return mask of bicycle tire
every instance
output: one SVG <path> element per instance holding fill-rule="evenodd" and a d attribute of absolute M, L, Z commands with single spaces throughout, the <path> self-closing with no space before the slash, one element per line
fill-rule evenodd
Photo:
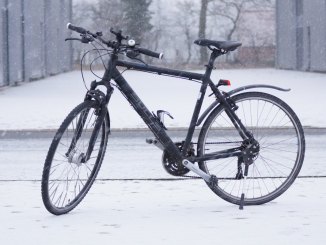
<path fill-rule="evenodd" d="M 69 212 L 75 208 L 83 199 L 90 189 L 100 169 L 105 153 L 107 144 L 110 125 L 109 115 L 107 110 L 98 113 L 100 108 L 96 101 L 85 101 L 72 110 L 60 126 L 53 139 L 48 152 L 43 169 L 41 190 L 43 203 L 49 212 L 56 215 L 61 215 Z M 94 148 L 92 154 L 87 162 L 83 163 L 80 160 L 86 150 L 90 139 L 93 134 L 96 123 L 101 113 L 105 113 L 104 119 L 99 126 Z M 57 175 L 58 174 L 61 170 L 61 174 Z"/>
<path fill-rule="evenodd" d="M 242 122 L 253 134 L 255 138 L 260 143 L 260 152 L 253 164 L 249 165 L 248 177 L 246 185 L 242 186 L 243 182 L 243 178 L 236 177 L 240 170 L 232 170 L 237 159 L 236 157 L 216 160 L 213 167 L 211 161 L 205 162 L 199 162 L 199 166 L 204 172 L 216 175 L 219 180 L 217 186 L 208 185 L 214 193 L 223 199 L 231 203 L 239 205 L 242 191 L 240 189 L 245 190 L 245 196 L 243 205 L 259 205 L 272 201 L 286 191 L 292 184 L 298 175 L 303 164 L 305 149 L 305 140 L 302 126 L 298 118 L 292 109 L 284 102 L 278 98 L 272 95 L 260 92 L 247 92 L 231 97 L 239 108 L 235 111 Z M 233 130 L 222 105 L 218 105 L 207 118 L 201 130 L 198 140 L 198 156 L 202 156 L 213 148 L 213 151 L 224 150 L 231 145 L 237 147 L 242 140 L 233 125 Z M 218 142 L 219 139 L 227 143 L 222 143 L 217 146 L 213 144 L 209 145 L 211 140 Z M 271 112 L 274 107 L 279 110 L 274 114 Z M 271 192 L 268 188 L 276 187 Z M 295 158 L 293 164 L 288 163 Z M 278 114 L 283 117 L 280 121 Z M 283 118 L 288 121 L 284 124 Z M 250 112 L 250 117 L 245 116 Z M 279 120 L 280 125 L 275 124 Z M 282 135 L 286 138 L 282 140 Z M 236 134 L 239 140 L 236 140 Z"/>

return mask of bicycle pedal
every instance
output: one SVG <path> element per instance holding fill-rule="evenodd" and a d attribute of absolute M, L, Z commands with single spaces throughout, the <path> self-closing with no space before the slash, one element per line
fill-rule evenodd
<path fill-rule="evenodd" d="M 209 182 L 209 184 L 207 184 L 211 187 L 209 188 L 215 189 L 218 185 L 218 179 L 215 175 L 211 175 Z"/>

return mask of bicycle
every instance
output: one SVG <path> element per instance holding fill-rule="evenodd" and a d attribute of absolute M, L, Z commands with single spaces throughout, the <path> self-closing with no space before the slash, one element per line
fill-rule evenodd
<path fill-rule="evenodd" d="M 111 28 L 111 33 L 115 35 L 115 40 L 108 41 L 103 39 L 101 32 L 94 33 L 68 23 L 67 27 L 71 30 L 79 33 L 81 38 L 69 38 L 65 40 L 77 40 L 83 43 L 98 42 L 110 57 L 101 80 L 92 82 L 83 102 L 70 112 L 59 128 L 53 139 L 45 161 L 42 177 L 42 199 L 47 210 L 52 214 L 59 215 L 67 213 L 76 207 L 87 194 L 97 176 L 104 157 L 110 131 L 110 116 L 107 108 L 114 87 L 118 88 L 153 133 L 155 139 L 147 139 L 147 143 L 155 145 L 163 151 L 162 163 L 166 171 L 173 176 L 184 176 L 191 170 L 206 182 L 209 188 L 217 195 L 228 202 L 238 205 L 241 210 L 246 205 L 257 205 L 266 203 L 278 197 L 288 189 L 298 175 L 304 160 L 305 146 L 304 132 L 300 122 L 293 110 L 284 102 L 273 95 L 257 91 L 249 92 L 244 90 L 259 88 L 266 88 L 284 91 L 290 90 L 274 86 L 261 84 L 244 86 L 224 93 L 219 87 L 229 85 L 229 80 L 221 80 L 215 85 L 210 77 L 216 57 L 235 50 L 242 44 L 238 42 L 199 39 L 194 42 L 212 51 L 204 74 L 159 67 L 146 64 L 139 59 L 140 54 L 162 59 L 163 54 L 142 48 L 132 40 Z M 182 142 L 173 142 L 167 133 L 163 118 L 168 113 L 160 109 L 156 114 L 150 112 L 122 75 L 117 67 L 187 79 L 201 83 L 200 89 L 186 137 Z M 216 100 L 200 115 L 207 87 L 211 89 Z M 197 144 L 192 140 L 195 128 L 201 126 Z M 120 58 L 121 54 L 138 61 L 127 61 Z M 98 89 L 100 85 L 106 92 Z"/>

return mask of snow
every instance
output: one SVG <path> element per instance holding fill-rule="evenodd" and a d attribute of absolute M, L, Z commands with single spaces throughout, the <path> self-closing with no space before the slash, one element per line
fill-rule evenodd
<path fill-rule="evenodd" d="M 114 130 L 108 143 L 108 147 L 99 178 L 81 204 L 69 214 L 59 217 L 49 214 L 45 209 L 41 200 L 40 181 L 44 160 L 55 130 L 72 108 L 82 101 L 85 91 L 78 72 L 74 71 L 16 87 L 1 89 L 0 94 L 0 224 L 1 244 L 22 244 L 26 245 L 45 244 L 142 244 L 188 244 L 217 243 L 232 244 L 325 244 L 326 206 L 326 179 L 320 176 L 326 176 L 324 143 L 326 139 L 326 130 L 306 128 L 307 151 L 300 176 L 286 192 L 278 198 L 266 205 L 245 207 L 243 211 L 219 198 L 200 179 L 175 180 L 163 170 L 160 162 L 161 151 L 143 141 L 152 134 L 148 131 L 138 129 L 146 127 L 116 89 L 109 107 Z M 274 90 L 262 90 L 278 96 L 288 103 L 296 112 L 304 125 L 312 127 L 326 127 L 322 101 L 326 90 L 325 74 L 266 69 L 250 69 L 246 70 L 228 70 L 214 71 L 212 78 L 216 81 L 220 78 L 231 79 L 232 89 L 249 84 L 265 83 L 293 89 L 287 93 Z M 175 116 L 175 120 L 166 119 L 167 127 L 187 127 L 189 122 L 200 85 L 189 81 L 128 71 L 125 75 L 150 110 L 165 109 Z M 168 130 L 173 139 L 179 139 L 185 136 L 185 131 Z M 210 97 L 205 103 L 207 107 L 214 99 Z M 319 176 L 322 178 L 305 178 L 309 175 Z M 139 130 L 122 130 L 121 128 L 136 128 Z M 169 178 L 169 181 L 157 181 L 161 178 Z"/>
<path fill-rule="evenodd" d="M 53 135 L 38 135 L 28 134 L 22 137 L 10 137 L 8 133 L 2 138 L 0 146 L 0 214 L 1 220 L 0 224 L 1 244 L 22 244 L 26 245 L 45 244 L 53 245 L 60 244 L 136 244 L 148 245 L 157 244 L 187 244 L 212 243 L 239 244 L 240 242 L 253 245 L 257 244 L 325 244 L 324 228 L 326 223 L 326 189 L 326 178 L 298 178 L 292 186 L 280 197 L 265 205 L 246 207 L 243 211 L 219 198 L 211 191 L 202 180 L 175 180 L 163 170 L 160 161 L 161 151 L 154 147 L 145 143 L 144 139 L 150 135 L 148 131 L 114 131 L 110 139 L 106 155 L 98 179 L 112 179 L 105 181 L 98 180 L 79 206 L 69 214 L 58 217 L 49 214 L 45 209 L 41 200 L 40 181 L 43 163 Z M 326 155 L 323 143 L 326 139 L 326 134 L 307 130 L 307 150 L 305 161 L 299 176 L 316 175 L 326 175 L 325 163 Z M 184 135 L 184 131 L 173 131 L 171 136 L 177 139 Z M 160 178 L 170 178 L 170 181 L 156 181 Z M 147 178 L 155 179 L 147 182 Z M 138 179 L 128 181 L 122 179 Z"/>
<path fill-rule="evenodd" d="M 83 100 L 86 91 L 78 71 L 74 71 L 19 86 L 14 88 L 0 90 L 0 130 L 57 129 L 68 113 Z M 297 114 L 304 126 L 321 127 L 326 127 L 326 118 L 323 114 L 323 101 L 326 88 L 326 74 L 270 69 L 240 69 L 236 70 L 215 70 L 212 75 L 212 80 L 217 82 L 221 78 L 231 80 L 232 86 L 227 90 L 250 84 L 268 84 L 293 89 L 289 92 L 282 92 L 267 89 L 261 90 L 278 96 L 291 106 Z M 152 111 L 160 109 L 169 111 L 175 119 L 166 119 L 166 126 L 171 127 L 188 127 L 196 100 L 198 96 L 200 85 L 191 81 L 131 71 L 126 71 L 124 76 L 148 108 Z M 146 126 L 129 105 L 122 95 L 116 89 L 111 99 L 109 107 L 112 123 L 112 128 L 145 128 Z M 213 102 L 214 98 L 210 97 L 205 100 L 204 107 Z M 87 82 L 94 80 L 90 72 L 86 72 Z M 103 71 L 96 72 L 101 75 Z"/>
<path fill-rule="evenodd" d="M 103 164 L 99 173 L 98 179 L 145 179 L 174 178 L 163 170 L 161 163 L 162 152 L 157 148 L 144 142 L 146 138 L 151 138 L 152 134 L 148 131 L 134 131 L 122 132 L 114 131 L 110 136 Z M 40 180 L 44 161 L 54 134 L 52 131 L 48 136 L 41 135 L 10 138 L 7 136 L 2 137 L 0 147 L 0 180 L 18 180 L 22 181 L 31 180 Z M 326 142 L 326 130 L 313 132 L 309 130 L 305 134 L 306 140 L 306 148 L 305 160 L 299 176 L 326 176 L 326 167 L 325 169 L 326 153 L 324 150 L 324 142 Z M 186 131 L 167 131 L 174 141 L 180 141 L 185 139 Z"/>
<path fill-rule="evenodd" d="M 1 220 L 0 229 L 2 244 L 86 244 L 143 244 L 216 244 L 298 244 L 325 244 L 324 228 L 326 224 L 326 213 L 325 209 L 326 193 L 325 188 L 314 188 L 318 186 L 325 186 L 326 179 L 298 179 L 293 187 L 278 199 L 266 205 L 246 207 L 242 212 L 236 207 L 216 197 L 201 180 L 176 181 L 164 182 L 128 181 L 97 181 L 84 201 L 70 214 L 58 217 L 48 214 L 42 205 L 40 194 L 40 182 L 10 183 L 0 183 L 1 202 L 0 211 Z"/>

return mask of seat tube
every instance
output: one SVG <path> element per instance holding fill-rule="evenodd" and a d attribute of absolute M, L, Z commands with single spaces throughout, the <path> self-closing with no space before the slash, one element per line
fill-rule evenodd
<path fill-rule="evenodd" d="M 210 57 L 209 62 L 206 66 L 206 70 L 203 78 L 202 81 L 203 82 L 201 87 L 192 117 L 188 131 L 182 150 L 183 157 L 184 156 L 186 156 L 194 133 L 197 122 L 201 108 L 207 88 L 208 84 L 210 80 L 211 73 L 214 67 L 214 63 L 215 59 L 219 56 L 219 51 L 215 50 L 211 53 Z"/>

